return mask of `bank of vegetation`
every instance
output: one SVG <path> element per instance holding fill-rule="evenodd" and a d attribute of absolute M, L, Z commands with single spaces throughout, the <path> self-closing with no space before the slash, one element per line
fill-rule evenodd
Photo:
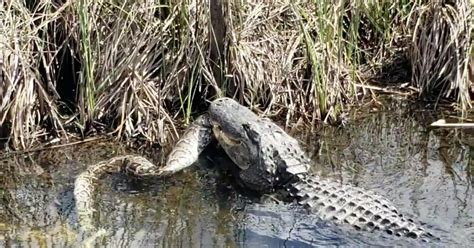
<path fill-rule="evenodd" d="M 299 121 L 313 125 L 320 122 L 338 123 L 342 113 L 365 97 L 373 97 L 378 92 L 411 94 L 424 100 L 452 102 L 462 115 L 471 108 L 470 70 L 472 21 L 470 1 L 385 0 L 353 1 L 342 0 L 296 1 L 219 0 L 133 1 L 124 0 L 32 1 L 9 0 L 0 2 L 0 135 L 5 146 L 15 149 L 26 149 L 46 140 L 107 133 L 121 139 L 139 138 L 151 142 L 164 143 L 178 136 L 178 127 L 190 122 L 195 114 L 206 109 L 207 101 L 219 96 L 230 96 L 266 115 L 280 118 L 287 126 Z"/>

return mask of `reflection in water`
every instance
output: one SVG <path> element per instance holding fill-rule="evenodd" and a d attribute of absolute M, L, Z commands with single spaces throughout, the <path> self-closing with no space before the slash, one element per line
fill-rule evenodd
<path fill-rule="evenodd" d="M 302 209 L 291 204 L 280 204 L 270 199 L 259 199 L 235 188 L 230 180 L 213 169 L 196 168 L 166 179 L 135 179 L 122 174 L 109 176 L 103 180 L 96 198 L 98 211 L 95 217 L 105 233 L 93 235 L 78 232 L 72 193 L 73 180 L 88 164 L 128 152 L 124 148 L 113 144 L 99 143 L 92 146 L 81 146 L 19 157 L 3 158 L 0 221 L 0 246 L 55 247 L 71 247 L 80 244 L 111 247 L 261 247 L 363 246 L 395 244 L 405 246 L 427 246 L 420 241 L 393 237 L 380 233 L 363 233 L 344 226 L 337 226 L 308 214 Z M 389 106 L 374 113 L 355 113 L 356 120 L 343 129 L 324 127 L 318 134 L 320 141 L 313 135 L 300 136 L 315 161 L 314 170 L 327 176 L 373 190 L 388 197 L 406 214 L 421 222 L 443 240 L 428 244 L 432 246 L 467 246 L 474 241 L 474 201 L 472 195 L 474 140 L 473 131 L 456 129 L 432 130 L 427 128 L 430 121 L 429 113 L 403 110 L 409 108 L 403 103 L 392 102 Z M 204 158 L 199 167 L 211 167 Z M 213 160 L 216 165 L 226 163 L 219 160 Z"/>

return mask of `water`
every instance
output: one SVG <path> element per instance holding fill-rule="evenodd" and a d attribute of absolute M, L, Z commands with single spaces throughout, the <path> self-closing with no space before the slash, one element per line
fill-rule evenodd
<path fill-rule="evenodd" d="M 119 144 L 101 142 L 25 155 L 4 157 L 1 161 L 2 179 L 0 219 L 0 246 L 13 247 L 67 247 L 88 246 L 111 247 L 304 247 L 327 246 L 365 247 L 370 246 L 469 247 L 474 241 L 474 202 L 472 194 L 474 143 L 473 130 L 449 129 L 428 129 L 428 124 L 436 118 L 432 113 L 415 109 L 407 102 L 392 101 L 384 107 L 374 105 L 351 115 L 352 121 L 345 129 L 323 127 L 317 135 L 298 133 L 299 138 L 315 161 L 314 170 L 326 176 L 373 190 L 391 199 L 402 212 L 417 220 L 441 239 L 428 242 L 394 237 L 379 232 L 371 233 L 361 232 L 320 219 L 291 204 L 279 203 L 269 196 L 258 199 L 248 192 L 236 189 L 231 180 L 217 171 L 213 166 L 228 162 L 214 150 L 206 155 L 213 158 L 213 164 L 203 157 L 195 168 L 165 179 L 152 178 L 143 180 L 129 177 L 123 174 L 108 176 L 102 180 L 97 197 L 97 223 L 104 230 L 91 236 L 78 231 L 73 205 L 72 190 L 74 179 L 87 165 L 117 155 L 131 152 Z M 160 153 L 151 156 L 158 164 L 161 160 Z"/>

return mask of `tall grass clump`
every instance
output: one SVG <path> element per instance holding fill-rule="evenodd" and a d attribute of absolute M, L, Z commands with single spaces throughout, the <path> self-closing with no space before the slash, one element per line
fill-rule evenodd
<path fill-rule="evenodd" d="M 92 4 L 94 1 L 81 0 L 77 1 L 76 8 L 78 19 L 79 34 L 77 38 L 80 44 L 78 53 L 82 62 L 81 65 L 81 69 L 79 77 L 79 88 L 81 91 L 79 95 L 80 108 L 81 112 L 80 115 L 81 119 L 80 123 L 83 128 L 86 124 L 89 118 L 93 118 L 96 102 L 96 96 L 95 77 L 94 77 L 96 62 L 96 57 L 93 58 L 93 53 L 91 43 L 91 36 L 93 23 L 90 22 L 94 20 L 88 15 L 97 15 L 101 13 L 95 11 L 98 9 L 89 9 L 89 7 L 97 7 L 97 5 Z"/>
<path fill-rule="evenodd" d="M 361 68 L 382 64 L 383 60 L 392 55 L 391 49 L 397 47 L 396 39 L 404 36 L 403 30 L 399 25 L 404 21 L 410 10 L 410 1 L 324 1 L 229 1 L 228 26 L 229 60 L 228 69 L 231 76 L 227 82 L 227 90 L 238 96 L 250 105 L 258 105 L 268 114 L 284 114 L 287 124 L 302 117 L 313 123 L 318 120 L 335 122 L 348 104 L 359 98 L 360 89 L 355 84 L 362 82 Z"/>
<path fill-rule="evenodd" d="M 37 137 L 44 134 L 46 126 L 52 131 L 59 130 L 65 125 L 84 134 L 94 130 L 105 131 L 112 129 L 118 138 L 144 137 L 148 141 L 166 141 L 169 134 L 177 135 L 174 125 L 179 112 L 189 121 L 195 100 L 205 96 L 210 86 L 218 90 L 210 64 L 209 46 L 210 26 L 209 15 L 210 11 L 206 1 L 192 0 L 173 1 L 169 3 L 161 3 L 153 1 L 114 1 L 110 0 L 96 1 L 80 0 L 54 4 L 50 1 L 25 2 L 21 1 L 9 1 L 0 5 L 2 9 L 1 36 L 1 68 L 2 86 L 0 90 L 1 111 L 0 116 L 1 132 L 11 139 L 9 143 L 13 148 L 25 147 Z M 64 67 L 70 70 L 64 73 Z M 64 114 L 62 119 L 58 113 Z"/>
<path fill-rule="evenodd" d="M 213 75 L 209 68 L 208 55 L 208 7 L 203 7 L 203 1 L 173 1 L 167 4 L 160 4 L 153 1 L 83 1 L 74 2 L 75 15 L 71 16 L 70 23 L 80 23 L 74 33 L 76 41 L 82 41 L 75 52 L 81 57 L 80 100 L 81 115 L 91 120 L 112 124 L 118 137 L 129 138 L 142 135 L 149 141 L 165 141 L 168 133 L 175 134 L 175 116 L 171 115 L 167 106 L 178 106 L 184 117 L 189 120 L 192 109 L 192 104 L 197 90 L 205 91 L 203 81 L 215 86 Z"/>
<path fill-rule="evenodd" d="M 419 1 L 418 8 L 414 10 L 413 21 L 414 28 L 412 45 L 410 49 L 412 70 L 412 83 L 419 88 L 421 97 L 431 100 L 438 100 L 441 98 L 452 98 L 456 99 L 460 109 L 464 111 L 472 107 L 469 91 L 470 89 L 469 70 L 472 47 L 472 21 L 470 1 L 466 0 L 452 1 L 442 0 L 444 1 Z"/>
<path fill-rule="evenodd" d="M 34 4 L 24 5 L 23 1 L 12 0 L 0 3 L 0 76 L 1 83 L 0 92 L 0 133 L 4 134 L 13 147 L 25 148 L 31 146 L 37 138 L 42 137 L 46 135 L 44 128 L 46 125 L 59 132 L 62 128 L 61 119 L 58 113 L 58 108 L 55 101 L 58 95 L 55 89 L 57 69 L 54 63 L 59 51 L 59 47 L 54 45 L 52 33 L 58 32 L 53 24 L 59 18 L 63 9 L 58 8 L 48 1 L 40 1 Z"/>
<path fill-rule="evenodd" d="M 12 147 L 26 147 L 37 137 L 49 131 L 49 137 L 58 136 L 62 128 L 79 132 L 83 137 L 94 131 L 111 133 L 118 138 L 128 139 L 138 137 L 150 142 L 165 142 L 178 135 L 177 124 L 189 124 L 194 114 L 204 110 L 208 103 L 204 100 L 222 96 L 230 96 L 264 115 L 282 118 L 287 126 L 303 121 L 314 126 L 319 121 L 338 123 L 348 106 L 364 97 L 367 88 L 365 82 L 382 67 L 409 47 L 417 84 L 426 85 L 435 81 L 430 75 L 421 75 L 428 68 L 439 69 L 440 78 L 458 79 L 466 77 L 466 50 L 454 49 L 460 44 L 468 44 L 470 33 L 467 26 L 458 26 L 449 30 L 449 37 L 458 37 L 441 44 L 438 52 L 433 44 L 416 43 L 412 48 L 408 37 L 414 33 L 413 42 L 440 41 L 448 36 L 434 36 L 437 30 L 445 30 L 457 20 L 467 20 L 468 8 L 460 12 L 462 3 L 440 5 L 438 16 L 448 16 L 442 27 L 430 18 L 434 4 L 425 4 L 421 1 L 395 0 L 348 1 L 344 0 L 298 1 L 278 0 L 274 1 L 240 0 L 221 1 L 215 0 L 137 1 L 125 0 L 33 1 L 13 0 L 0 4 L 2 12 L 0 42 L 2 86 L 0 90 L 0 133 L 10 138 Z M 454 64 L 458 66 L 439 66 L 434 63 Z M 421 62 L 427 55 L 433 63 Z M 438 60 L 442 51 L 454 56 L 444 56 Z M 469 96 L 459 94 L 464 103 Z M 436 52 L 426 53 L 426 47 Z M 456 83 L 458 89 L 467 86 Z M 418 20 L 415 25 L 407 20 Z M 435 85 L 442 85 L 439 79 Z"/>

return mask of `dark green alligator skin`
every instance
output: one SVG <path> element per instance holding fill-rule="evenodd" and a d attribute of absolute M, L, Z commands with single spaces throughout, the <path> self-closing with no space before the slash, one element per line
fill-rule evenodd
<path fill-rule="evenodd" d="M 139 156 L 126 156 L 122 158 L 124 164 L 117 163 L 118 159 L 109 162 L 103 162 L 93 166 L 76 180 L 75 196 L 77 200 L 83 208 L 78 210 L 90 215 L 92 207 L 91 196 L 94 192 L 93 179 L 99 178 L 105 172 L 116 171 L 115 167 L 124 166 L 129 170 L 138 175 L 159 175 L 172 174 L 190 166 L 195 162 L 203 149 L 209 144 L 212 139 L 216 139 L 238 168 L 235 173 L 241 184 L 248 189 L 264 193 L 277 190 L 285 192 L 292 199 L 296 199 L 298 203 L 322 218 L 344 224 L 348 224 L 358 229 L 367 231 L 382 230 L 390 234 L 415 238 L 432 236 L 410 220 L 404 217 L 389 200 L 373 192 L 347 184 L 343 184 L 309 173 L 311 162 L 297 141 L 271 120 L 259 117 L 247 108 L 230 98 L 219 98 L 211 103 L 208 112 L 197 119 L 188 129 L 178 142 L 168 158 L 166 166 L 160 168 Z"/>

